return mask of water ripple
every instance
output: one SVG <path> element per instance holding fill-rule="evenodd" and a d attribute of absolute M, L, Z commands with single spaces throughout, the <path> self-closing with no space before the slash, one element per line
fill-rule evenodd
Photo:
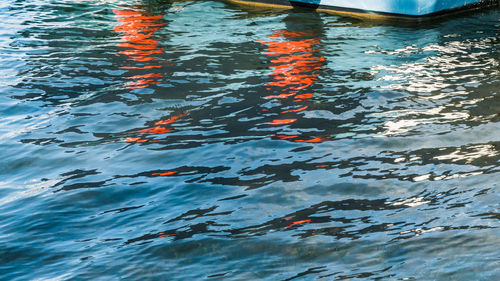
<path fill-rule="evenodd" d="M 247 8 L 222 1 L 119 0 L 107 1 L 7 1 L 0 3 L 0 148 L 0 269 L 5 280 L 131 279 L 324 280 L 495 280 L 500 274 L 498 267 L 499 217 L 498 206 L 499 142 L 499 9 L 494 8 L 420 24 L 371 23 L 301 10 L 282 11 Z"/>

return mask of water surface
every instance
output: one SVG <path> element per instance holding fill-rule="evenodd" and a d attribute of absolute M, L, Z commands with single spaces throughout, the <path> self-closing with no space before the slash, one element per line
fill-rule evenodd
<path fill-rule="evenodd" d="M 500 169 L 500 9 L 494 8 L 420 24 L 374 23 L 302 10 L 255 10 L 220 1 L 36 1 L 5 0 L 0 3 L 0 274 L 2 280 L 456 280 L 494 280 L 500 277 L 499 191 Z"/>

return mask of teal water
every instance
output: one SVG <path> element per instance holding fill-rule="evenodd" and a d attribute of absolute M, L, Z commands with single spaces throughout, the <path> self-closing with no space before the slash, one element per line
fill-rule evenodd
<path fill-rule="evenodd" d="M 500 164 L 500 9 L 493 8 L 419 24 L 374 23 L 301 10 L 254 10 L 221 1 L 76 1 L 4 0 L 0 5 L 0 280 L 496 280 L 500 278 Z"/>

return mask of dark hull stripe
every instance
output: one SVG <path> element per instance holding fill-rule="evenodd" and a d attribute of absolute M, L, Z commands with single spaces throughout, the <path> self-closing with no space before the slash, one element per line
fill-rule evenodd
<path fill-rule="evenodd" d="M 291 8 L 296 7 L 313 9 L 319 11 L 329 12 L 343 14 L 347 15 L 351 14 L 354 16 L 380 18 L 393 18 L 415 20 L 422 20 L 431 19 L 450 14 L 476 9 L 499 5 L 500 1 L 496 0 L 487 0 L 472 4 L 450 9 L 440 11 L 424 15 L 410 15 L 393 13 L 370 11 L 359 9 L 348 8 L 324 5 L 317 5 L 295 1 L 281 0 L 230 0 L 228 1 L 254 6 L 258 4 Z"/>

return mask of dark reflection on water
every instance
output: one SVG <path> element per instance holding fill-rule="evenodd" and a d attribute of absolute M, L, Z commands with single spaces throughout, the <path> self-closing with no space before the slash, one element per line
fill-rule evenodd
<path fill-rule="evenodd" d="M 196 280 L 202 279 L 261 280 L 496 280 L 499 276 L 499 157 L 500 19 L 496 8 L 422 24 L 371 23 L 301 10 L 285 11 L 251 10 L 221 1 L 7 1 L 0 3 L 0 118 L 0 274 L 4 280 L 65 279 Z"/>

